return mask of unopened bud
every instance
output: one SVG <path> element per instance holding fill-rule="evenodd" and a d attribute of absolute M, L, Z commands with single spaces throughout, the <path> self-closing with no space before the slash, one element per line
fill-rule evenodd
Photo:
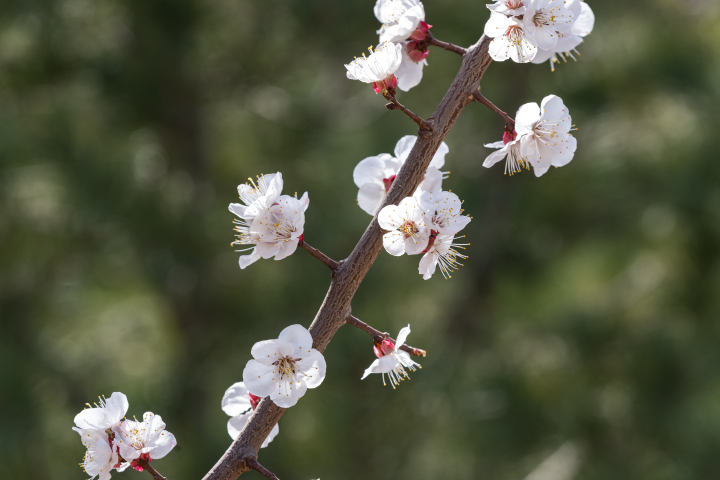
<path fill-rule="evenodd" d="M 393 352 L 395 348 L 395 344 L 388 338 L 384 338 L 381 343 L 376 341 L 375 340 L 373 350 L 377 357 L 380 358 L 389 354 Z"/>

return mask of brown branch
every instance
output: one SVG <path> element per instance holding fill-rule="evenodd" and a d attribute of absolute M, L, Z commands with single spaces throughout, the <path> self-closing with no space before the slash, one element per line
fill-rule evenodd
<path fill-rule="evenodd" d="M 515 120 L 506 113 L 493 104 L 493 103 L 481 94 L 479 89 L 473 93 L 473 100 L 482 104 L 486 106 L 502 118 L 506 123 L 506 127 L 508 127 L 511 134 L 515 127 Z"/>
<path fill-rule="evenodd" d="M 339 266 L 339 262 L 333 260 L 326 255 L 321 252 L 317 249 L 308 245 L 304 240 L 299 242 L 299 246 L 300 246 L 307 251 L 313 256 L 318 259 L 332 270 L 336 270 Z"/>
<path fill-rule="evenodd" d="M 469 103 L 491 61 L 487 51 L 491 39 L 483 36 L 476 44 L 469 48 L 463 58 L 461 67 L 452 84 L 431 119 L 435 128 L 425 136 L 421 135 L 413 147 L 408 158 L 397 175 L 381 208 L 387 205 L 396 205 L 404 198 L 411 195 L 421 182 L 434 155 L 462 111 Z M 384 232 L 374 218 L 348 258 L 340 263 L 332 278 L 329 290 L 309 330 L 314 340 L 313 347 L 322 353 L 339 328 L 345 324 L 353 297 L 383 247 L 382 238 Z M 246 459 L 255 458 L 263 442 L 286 410 L 276 406 L 268 397 L 261 401 L 236 440 L 204 478 L 204 480 L 234 480 L 243 473 L 251 469 Z"/>
<path fill-rule="evenodd" d="M 416 123 L 420 126 L 420 135 L 429 135 L 433 128 L 431 123 L 423 119 L 398 102 L 393 93 L 385 89 L 382 93 L 385 98 L 391 101 L 391 103 L 386 105 L 387 109 L 393 110 L 398 109 L 402 111 Z"/>
<path fill-rule="evenodd" d="M 139 458 L 134 461 L 141 467 L 149 472 L 155 480 L 167 480 L 167 478 L 161 475 L 157 470 L 150 466 L 150 462 L 144 459 Z"/>
<path fill-rule="evenodd" d="M 254 470 L 255 470 L 271 480 L 279 480 L 277 476 L 269 471 L 258 462 L 257 459 L 251 457 L 251 458 L 246 459 L 246 463 Z"/>
<path fill-rule="evenodd" d="M 395 344 L 396 340 L 391 337 L 388 333 L 383 333 L 350 314 L 346 319 L 346 323 L 354 326 L 368 333 L 373 337 L 375 341 L 379 343 L 386 338 L 390 340 Z M 399 348 L 415 356 L 422 357 L 426 357 L 426 351 L 405 345 L 403 345 Z"/>
<path fill-rule="evenodd" d="M 431 36 L 425 41 L 427 45 L 433 45 L 458 54 L 462 56 L 466 54 L 467 50 L 465 48 L 446 42 L 441 41 Z"/>

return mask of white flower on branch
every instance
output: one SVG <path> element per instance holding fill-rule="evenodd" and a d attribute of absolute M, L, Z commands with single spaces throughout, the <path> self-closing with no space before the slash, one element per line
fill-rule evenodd
<path fill-rule="evenodd" d="M 147 411 L 143 416 L 143 421 L 131 420 L 126 420 L 117 428 L 115 441 L 119 448 L 120 455 L 137 471 L 143 471 L 143 469 L 137 462 L 138 458 L 149 462 L 155 459 L 159 459 L 164 457 L 178 444 L 173 434 L 165 430 L 166 425 L 160 416 Z"/>
<path fill-rule="evenodd" d="M 583 38 L 591 33 L 593 29 L 595 20 L 594 13 L 587 3 L 580 0 L 569 0 L 566 6 L 573 14 L 575 20 L 568 32 L 560 33 L 557 43 L 554 48 L 547 50 L 540 50 L 532 62 L 538 64 L 550 60 L 551 68 L 553 72 L 555 68 L 555 63 L 559 63 L 560 61 L 567 62 L 567 56 L 575 60 L 574 52 L 579 55 L 576 49 L 583 42 Z"/>
<path fill-rule="evenodd" d="M 572 12 L 565 7 L 566 0 L 530 0 L 526 8 L 524 15 L 524 24 L 526 32 L 533 36 L 536 45 L 541 49 L 550 49 L 555 47 L 558 41 L 558 33 L 569 31 L 574 21 L 574 16 Z"/>
<path fill-rule="evenodd" d="M 383 244 L 387 252 L 395 256 L 400 256 L 406 253 L 412 255 L 421 253 L 428 245 L 430 230 L 425 222 L 423 209 L 418 204 L 416 199 L 412 197 L 407 197 L 396 206 L 390 205 L 383 208 L 378 215 L 378 222 L 381 228 L 390 231 L 383 236 Z"/>
<path fill-rule="evenodd" d="M 487 5 L 488 9 L 492 12 L 509 16 L 522 16 L 525 12 L 525 6 L 522 0 L 497 0 L 496 3 Z"/>
<path fill-rule="evenodd" d="M 363 82 L 372 84 L 376 94 L 388 89 L 397 87 L 397 79 L 394 74 L 398 69 L 402 61 L 402 45 L 384 42 L 377 46 L 374 50 L 370 47 L 371 56 L 367 57 L 363 53 L 362 57 L 356 58 L 349 64 L 345 65 L 347 72 L 347 77 L 352 80 L 358 80 Z"/>
<path fill-rule="evenodd" d="M 550 166 L 560 167 L 568 164 L 574 156 L 577 146 L 577 141 L 569 132 L 573 130 L 571 117 L 562 100 L 553 94 L 544 98 L 540 107 L 535 103 L 529 103 L 522 106 L 517 112 L 515 131 L 511 136 L 506 131 L 502 142 L 484 145 L 488 148 L 500 148 L 488 156 L 482 165 L 488 168 L 507 157 L 505 172 L 511 175 L 523 169 L 532 167 L 536 176 L 540 177 L 549 170 Z"/>
<path fill-rule="evenodd" d="M 453 272 L 463 265 L 460 261 L 469 257 L 458 252 L 458 249 L 464 249 L 468 244 L 462 244 L 452 243 L 458 238 L 451 234 L 444 234 L 432 233 L 429 240 L 428 246 L 424 252 L 425 254 L 420 261 L 418 271 L 422 275 L 424 280 L 429 280 L 435 272 L 439 264 L 441 272 L 446 279 L 450 279 Z"/>
<path fill-rule="evenodd" d="M 382 154 L 362 160 L 355 168 L 353 174 L 353 179 L 359 190 L 357 200 L 360 207 L 370 215 L 375 215 L 385 199 L 387 194 L 402 166 L 405 162 L 417 140 L 416 136 L 409 135 L 401 138 L 397 143 L 394 151 L 395 157 L 388 154 Z M 416 191 L 417 194 L 440 191 L 446 174 L 440 170 L 444 165 L 449 148 L 443 141 L 430 163 L 422 182 Z"/>
<path fill-rule="evenodd" d="M 229 204 L 229 210 L 239 217 L 234 220 L 237 239 L 232 244 L 249 246 L 239 252 L 251 252 L 239 258 L 239 265 L 243 269 L 261 258 L 281 260 L 294 252 L 302 238 L 304 228 L 305 212 L 309 204 L 309 198 L 307 192 L 299 199 L 285 195 L 281 195 L 283 186 L 282 176 L 280 172 L 276 174 L 259 176 L 257 182 L 250 180 L 250 184 L 239 185 L 238 190 L 243 204 Z"/>
<path fill-rule="evenodd" d="M 233 418 L 228 420 L 227 429 L 231 438 L 237 439 L 262 397 L 251 394 L 245 386 L 244 382 L 237 382 L 227 389 L 222 399 L 221 405 L 224 412 Z M 261 448 L 267 447 L 272 440 L 276 437 L 279 432 L 279 426 L 276 424 L 262 444 Z"/>
<path fill-rule="evenodd" d="M 395 73 L 397 80 L 397 84 L 399 89 L 406 92 L 416 86 L 421 82 L 423 75 L 423 68 L 428 65 L 426 58 L 429 52 L 426 47 L 415 41 L 403 42 L 402 55 L 402 61 L 398 69 Z"/>
<path fill-rule="evenodd" d="M 538 48 L 534 38 L 526 30 L 523 21 L 516 17 L 508 17 L 502 14 L 493 12 L 484 29 L 486 35 L 493 39 L 489 46 L 489 54 L 493 60 L 501 62 L 510 58 L 517 63 L 527 63 L 533 60 L 537 53 Z"/>
<path fill-rule="evenodd" d="M 394 390 L 399 382 L 410 378 L 405 368 L 415 371 L 416 367 L 421 368 L 419 364 L 413 361 L 407 352 L 400 350 L 411 331 L 409 324 L 407 327 L 401 329 L 397 337 L 396 343 L 393 343 L 389 338 L 384 338 L 381 343 L 376 342 L 373 348 L 374 352 L 378 358 L 366 369 L 361 379 L 362 381 L 371 374 L 376 373 L 382 374 L 383 384 L 386 385 L 385 380 L 385 374 L 388 374 L 389 380 Z"/>
<path fill-rule="evenodd" d="M 462 230 L 471 221 L 471 217 L 463 215 L 462 203 L 458 196 L 451 192 L 441 191 L 437 193 L 429 192 L 424 192 L 420 198 L 420 203 L 424 213 L 425 224 L 434 232 L 445 234 L 455 234 Z"/>
<path fill-rule="evenodd" d="M 381 42 L 387 42 L 398 43 L 408 39 L 418 27 L 421 22 L 425 20 L 425 13 L 423 4 L 418 0 L 378 0 L 374 8 L 375 17 L 384 25 L 377 31 Z"/>
<path fill-rule="evenodd" d="M 313 339 L 308 330 L 300 325 L 293 325 L 284 329 L 276 340 L 269 340 L 256 343 L 252 348 L 251 352 L 254 359 L 248 362 L 243 372 L 243 381 L 249 392 L 260 397 L 270 396 L 271 400 L 279 407 L 288 408 L 295 405 L 299 399 L 303 396 L 308 388 L 317 388 L 325 378 L 326 364 L 323 354 L 312 348 Z"/>
<path fill-rule="evenodd" d="M 110 472 L 114 467 L 121 471 L 126 467 L 121 467 L 118 458 L 118 448 L 113 443 L 115 432 L 126 413 L 129 405 L 127 398 L 123 393 L 115 392 L 109 398 L 99 397 L 99 404 L 90 405 L 76 416 L 74 420 L 76 426 L 72 429 L 80 434 L 81 440 L 87 450 L 81 464 L 85 472 L 93 478 L 98 475 L 100 480 L 106 480 L 111 477 Z"/>

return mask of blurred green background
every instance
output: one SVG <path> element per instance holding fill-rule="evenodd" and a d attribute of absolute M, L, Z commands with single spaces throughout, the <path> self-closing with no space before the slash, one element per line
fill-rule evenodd
<path fill-rule="evenodd" d="M 414 124 L 398 112 L 390 112 L 367 85 L 345 79 L 344 64 L 376 42 L 373 0 L 3 0 L 0 4 L 0 479 L 81 479 L 82 444 L 72 428 L 74 415 L 98 396 L 121 390 L 129 396 L 131 416 L 149 410 L 161 414 L 180 443 L 169 456 L 152 464 L 172 480 L 202 478 L 230 444 L 219 402 L 226 388 L 240 379 L 253 342 L 274 337 L 290 323 L 310 324 L 328 288 L 327 268 L 301 250 L 283 262 L 261 261 L 242 272 L 238 267 L 228 204 L 237 200 L 236 185 L 260 173 L 283 171 L 286 192 L 310 192 L 305 238 L 336 260 L 348 255 L 371 218 L 356 206 L 353 167 L 365 157 L 391 151 L 399 137 L 415 132 Z M 480 105 L 469 105 L 450 134 L 445 187 L 459 194 L 474 220 L 466 230 L 470 259 L 452 279 L 423 281 L 417 270 L 418 257 L 393 258 L 382 252 L 352 304 L 355 315 L 392 334 L 411 322 L 409 344 L 429 350 L 422 369 L 394 391 L 375 376 L 359 381 L 374 357 L 368 335 L 344 326 L 327 349 L 328 373 L 322 388 L 312 390 L 280 421 L 280 435 L 261 454 L 261 462 L 283 479 L 492 479 L 496 480 L 717 479 L 720 473 L 720 163 L 714 142 L 720 130 L 720 4 L 714 0 L 595 0 L 596 29 L 580 48 L 581 58 L 551 73 L 549 65 L 492 64 L 483 81 L 483 93 L 508 112 L 552 93 L 563 97 L 578 128 L 578 151 L 572 163 L 539 179 L 526 172 L 511 178 L 480 166 L 489 151 L 481 145 L 501 139 L 503 122 Z M 425 0 L 427 18 L 437 38 L 466 46 L 476 42 L 490 13 L 479 0 Z M 398 97 L 420 116 L 429 117 L 455 75 L 461 60 L 453 53 L 432 49 L 422 85 Z M 130 470 L 116 477 L 150 478 Z"/>

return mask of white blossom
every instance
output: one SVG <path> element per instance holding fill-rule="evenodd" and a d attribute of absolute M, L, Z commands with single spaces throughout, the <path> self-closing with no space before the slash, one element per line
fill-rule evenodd
<path fill-rule="evenodd" d="M 537 53 L 538 48 L 534 38 L 526 31 L 523 21 L 516 17 L 508 17 L 502 14 L 493 12 L 485 27 L 485 34 L 489 37 L 493 39 L 489 46 L 489 53 L 493 60 L 502 62 L 509 58 L 518 63 L 527 63 L 533 60 Z"/>
<path fill-rule="evenodd" d="M 142 468 L 134 460 L 141 459 L 149 462 L 155 459 L 163 458 L 178 444 L 173 434 L 165 430 L 166 425 L 160 416 L 146 411 L 142 421 L 132 420 L 126 420 L 117 428 L 115 441 L 119 448 L 120 454 L 135 470 L 142 471 Z"/>
<path fill-rule="evenodd" d="M 412 255 L 421 253 L 428 245 L 430 230 L 426 224 L 423 210 L 418 204 L 416 199 L 411 196 L 402 200 L 398 206 L 390 205 L 383 208 L 378 215 L 378 222 L 381 228 L 390 231 L 383 236 L 383 244 L 387 252 L 395 256 L 400 256 L 405 253 Z"/>
<path fill-rule="evenodd" d="M 76 416 L 74 420 L 76 426 L 73 430 L 78 431 L 86 429 L 92 429 L 104 432 L 120 424 L 128 409 L 129 405 L 126 395 L 120 392 L 114 392 L 109 399 L 102 397 L 99 398 L 99 404 L 96 403 L 94 407 L 90 405 Z"/>
<path fill-rule="evenodd" d="M 498 149 L 487 157 L 483 164 L 484 167 L 489 168 L 506 158 L 505 169 L 505 174 L 513 175 L 518 172 L 523 168 L 530 169 L 529 165 L 527 161 L 520 152 L 520 138 L 515 138 L 508 141 L 501 141 L 484 145 L 485 147 Z"/>
<path fill-rule="evenodd" d="M 575 60 L 574 52 L 579 55 L 576 49 L 583 42 L 583 38 L 591 33 L 593 29 L 595 20 L 594 13 L 587 3 L 580 0 L 568 0 L 566 6 L 572 13 L 575 20 L 569 31 L 563 33 L 559 33 L 558 41 L 554 48 L 547 50 L 540 50 L 532 62 L 538 64 L 550 60 L 551 70 L 555 70 L 555 63 L 559 63 L 560 61 L 567 62 L 567 56 Z"/>
<path fill-rule="evenodd" d="M 367 58 L 363 52 L 362 57 L 356 57 L 350 64 L 346 64 L 347 73 L 347 77 L 352 80 L 358 80 L 363 82 L 372 84 L 375 91 L 378 93 L 389 88 L 397 88 L 397 80 L 394 74 L 398 69 L 402 61 L 402 45 L 388 42 L 382 42 L 374 49 L 370 48 L 371 54 Z"/>
<path fill-rule="evenodd" d="M 282 194 L 283 182 L 281 172 L 276 174 L 259 176 L 257 182 L 251 180 L 249 184 L 239 185 L 238 190 L 242 204 L 230 204 L 228 209 L 239 218 L 234 219 L 236 235 L 233 245 L 243 245 L 248 247 L 238 251 L 251 253 L 239 257 L 239 264 L 242 270 L 261 258 L 274 258 L 278 260 L 285 258 L 294 252 L 303 235 L 305 212 L 309 204 L 309 198 L 307 192 L 299 199 Z"/>
<path fill-rule="evenodd" d="M 406 92 L 416 86 L 421 82 L 423 75 L 423 68 L 428 65 L 426 58 L 428 54 L 427 50 L 423 51 L 417 50 L 418 43 L 413 41 L 403 43 L 401 64 L 395 73 L 397 80 L 397 84 L 399 89 Z"/>
<path fill-rule="evenodd" d="M 569 31 L 574 20 L 574 15 L 569 9 L 565 8 L 566 0 L 530 0 L 526 8 L 524 15 L 524 23 L 525 31 L 532 35 L 537 46 L 541 49 L 545 50 L 554 48 L 558 41 L 558 33 Z"/>
<path fill-rule="evenodd" d="M 425 21 L 425 13 L 423 4 L 418 0 L 378 0 L 374 8 L 375 17 L 384 25 L 377 31 L 381 42 L 387 41 L 394 43 L 398 43 L 408 39 L 417 28 L 421 21 Z"/>
<path fill-rule="evenodd" d="M 364 159 L 354 168 L 353 179 L 359 190 L 357 200 L 360 207 L 370 215 L 375 215 L 385 199 L 387 194 L 402 166 L 405 162 L 417 140 L 416 136 L 409 135 L 401 138 L 396 144 L 394 152 L 395 156 L 388 154 L 382 154 Z M 430 163 L 423 180 L 415 193 L 421 193 L 429 191 L 435 192 L 441 190 L 442 181 L 445 177 L 445 172 L 440 171 L 445 162 L 445 157 L 449 151 L 447 144 L 442 142 Z"/>
<path fill-rule="evenodd" d="M 434 232 L 454 235 L 463 229 L 471 221 L 471 217 L 463 215 L 462 203 L 458 196 L 451 192 L 441 191 L 436 193 L 430 192 L 425 192 L 421 197 L 420 203 L 424 213 L 424 223 Z"/>
<path fill-rule="evenodd" d="M 488 9 L 492 12 L 509 16 L 522 16 L 525 12 L 525 6 L 522 0 L 496 0 L 496 3 L 487 5 Z"/>
<path fill-rule="evenodd" d="M 385 374 L 388 374 L 389 380 L 394 390 L 399 382 L 410 378 L 405 368 L 415 371 L 416 367 L 421 368 L 421 366 L 412 360 L 408 353 L 400 349 L 404 344 L 407 337 L 411 331 L 409 324 L 407 327 L 401 329 L 398 335 L 396 343 L 393 343 L 390 339 L 386 338 L 380 343 L 375 343 L 373 350 L 378 358 L 366 369 L 361 379 L 364 379 L 373 373 L 382 373 L 383 383 L 385 386 Z"/>
<path fill-rule="evenodd" d="M 444 277 L 447 279 L 451 278 L 451 273 L 456 270 L 463 264 L 458 261 L 468 257 L 458 252 L 457 249 L 464 249 L 467 244 L 460 244 L 452 243 L 457 239 L 453 234 L 436 234 L 431 236 L 429 247 L 425 250 L 425 254 L 420 261 L 418 269 L 424 280 L 430 279 L 434 273 L 438 264 Z"/>
<path fill-rule="evenodd" d="M 250 393 L 260 397 L 270 396 L 271 400 L 279 407 L 288 408 L 296 404 L 299 398 L 303 396 L 308 388 L 317 388 L 325 378 L 326 364 L 323 355 L 312 347 L 313 340 L 308 330 L 300 325 L 293 325 L 284 329 L 276 340 L 269 340 L 256 343 L 252 348 L 251 352 L 254 359 L 248 362 L 243 372 L 243 382 Z"/>
<path fill-rule="evenodd" d="M 112 441 L 106 432 L 92 428 L 84 429 L 80 429 L 74 428 L 80 435 L 82 443 L 87 449 L 81 464 L 84 472 L 90 475 L 91 480 L 97 476 L 101 480 L 107 480 L 111 478 L 111 469 L 116 468 L 120 471 L 124 470 L 126 466 L 119 469 L 120 465 L 117 448 L 113 448 Z"/>
<path fill-rule="evenodd" d="M 228 432 L 231 438 L 237 439 L 256 407 L 261 398 L 250 393 L 243 382 L 237 382 L 227 389 L 223 397 L 221 404 L 223 411 L 231 417 L 228 422 L 227 427 Z M 261 448 L 266 448 L 279 432 L 279 426 L 276 424 L 262 444 Z"/>
<path fill-rule="evenodd" d="M 572 160 L 577 147 L 577 141 L 569 132 L 573 129 L 571 117 L 561 98 L 551 95 L 544 98 L 540 107 L 535 103 L 530 103 L 522 106 L 518 111 L 516 118 L 516 128 L 520 142 L 520 153 L 527 163 L 532 166 L 536 176 L 541 177 L 551 166 L 560 167 L 566 165 Z"/>

